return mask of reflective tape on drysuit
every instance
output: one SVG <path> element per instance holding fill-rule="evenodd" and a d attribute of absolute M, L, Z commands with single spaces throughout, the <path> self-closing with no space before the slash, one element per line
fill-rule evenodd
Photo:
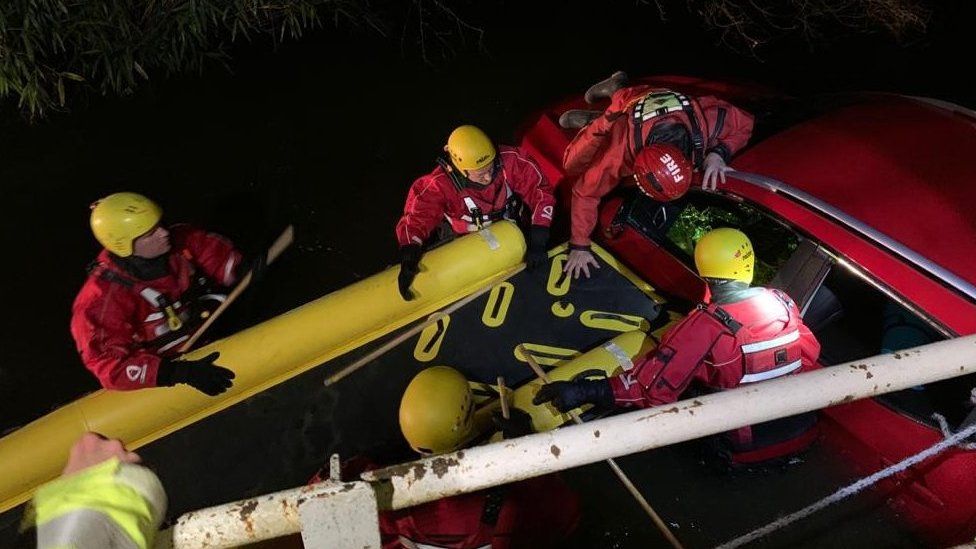
<path fill-rule="evenodd" d="M 759 352 L 765 351 L 779 347 L 784 347 L 799 340 L 800 335 L 798 329 L 786 334 L 769 340 L 741 345 L 741 349 L 748 362 L 748 355 Z M 779 377 L 790 374 L 798 369 L 802 366 L 802 360 L 798 358 L 790 363 L 770 369 L 753 373 L 744 374 L 739 383 L 750 383 L 762 381 Z"/>

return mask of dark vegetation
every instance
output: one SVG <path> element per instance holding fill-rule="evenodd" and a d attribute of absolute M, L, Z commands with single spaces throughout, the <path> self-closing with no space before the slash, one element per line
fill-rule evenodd
<path fill-rule="evenodd" d="M 455 0 L 412 0 L 404 2 L 372 3 L 361 0 L 11 0 L 0 3 L 0 99 L 15 103 L 23 114 L 33 120 L 67 108 L 84 94 L 127 95 L 149 80 L 192 71 L 202 71 L 211 65 L 229 67 L 232 44 L 242 41 L 260 41 L 272 48 L 287 40 L 296 40 L 313 27 L 362 25 L 381 35 L 400 37 L 401 46 L 428 61 L 450 54 L 460 41 L 479 41 L 490 28 L 485 22 L 485 9 L 519 9 L 502 1 L 486 6 Z M 666 21 L 674 17 L 693 17 L 710 39 L 744 55 L 761 57 L 767 47 L 786 37 L 796 37 L 814 48 L 842 33 L 883 32 L 902 42 L 924 32 L 931 10 L 919 0 L 656 0 L 635 4 L 621 3 L 616 9 L 632 12 L 631 16 Z"/>

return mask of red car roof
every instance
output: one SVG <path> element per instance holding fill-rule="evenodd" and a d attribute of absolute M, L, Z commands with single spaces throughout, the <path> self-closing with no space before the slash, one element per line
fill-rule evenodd
<path fill-rule="evenodd" d="M 814 195 L 891 237 L 971 283 L 976 283 L 976 119 L 972 112 L 961 109 L 954 110 L 915 99 L 890 95 L 871 95 L 869 101 L 857 102 L 787 129 L 751 147 L 733 162 L 736 169 L 769 176 Z"/>

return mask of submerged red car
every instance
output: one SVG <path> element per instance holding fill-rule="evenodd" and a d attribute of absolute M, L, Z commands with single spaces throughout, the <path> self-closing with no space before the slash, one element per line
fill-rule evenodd
<path fill-rule="evenodd" d="M 713 226 L 734 226 L 744 231 L 754 243 L 758 258 L 757 283 L 785 288 L 800 305 L 806 321 L 822 344 L 820 368 L 976 332 L 976 120 L 976 112 L 937 100 L 876 93 L 852 94 L 797 100 L 759 87 L 680 77 L 655 77 L 642 82 L 692 95 L 717 95 L 756 115 L 756 131 L 750 145 L 730 163 L 736 171 L 716 193 L 694 190 L 675 202 L 658 203 L 636 192 L 620 191 L 602 203 L 596 240 L 675 301 L 691 306 L 704 298 L 705 284 L 694 271 L 691 253 L 695 239 Z M 975 417 L 971 396 L 976 380 L 966 376 L 821 411 L 822 443 L 839 453 L 855 475 L 868 475 L 932 445 L 944 437 L 933 414 L 944 416 L 952 429 Z M 874 487 L 893 509 L 927 544 L 946 545 L 974 540 L 976 526 L 976 452 L 954 448 Z M 551 180 L 560 182 L 563 206 L 568 205 L 570 181 L 565 178 L 561 165 L 563 151 L 576 132 L 560 128 L 555 120 L 567 109 L 585 107 L 581 95 L 551 107 L 524 129 L 521 145 L 533 153 Z"/>

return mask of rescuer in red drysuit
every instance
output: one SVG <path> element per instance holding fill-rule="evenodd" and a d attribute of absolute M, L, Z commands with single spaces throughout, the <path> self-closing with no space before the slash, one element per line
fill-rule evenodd
<path fill-rule="evenodd" d="M 610 105 L 603 112 L 579 110 L 569 111 L 560 118 L 560 123 L 566 127 L 582 127 L 564 153 L 563 166 L 568 176 L 575 178 L 571 208 L 571 225 L 570 254 L 564 269 L 576 278 L 581 273 L 589 277 L 589 266 L 599 267 L 589 248 L 591 234 L 596 225 L 600 200 L 618 185 L 621 180 L 634 174 L 634 159 L 644 147 L 657 143 L 669 143 L 678 147 L 692 163 L 695 169 L 703 171 L 703 188 L 715 190 L 719 180 L 724 181 L 730 158 L 747 144 L 752 132 L 753 118 L 750 114 L 720 99 L 710 96 L 690 97 L 674 91 L 644 85 L 625 87 L 626 75 L 619 72 L 588 89 L 585 97 L 589 103 L 605 97 L 610 97 Z"/>
<path fill-rule="evenodd" d="M 381 538 L 385 549 L 409 547 L 401 540 L 405 538 L 417 546 L 461 549 L 527 547 L 556 547 L 574 530 L 579 518 L 579 498 L 558 475 L 545 475 L 508 485 L 442 499 L 399 511 L 385 512 L 380 515 Z"/>
<path fill-rule="evenodd" d="M 521 221 L 520 210 L 523 204 L 528 210 L 526 235 L 527 247 L 526 264 L 530 269 L 548 261 L 547 244 L 555 201 L 551 186 L 534 160 L 525 152 L 517 148 L 502 146 L 496 147 L 483 131 L 473 126 L 461 126 L 453 131 L 445 148 L 447 155 L 432 172 L 417 179 L 409 190 L 403 214 L 396 227 L 401 267 L 398 283 L 401 296 L 408 301 L 414 297 L 410 285 L 419 270 L 419 263 L 425 245 L 430 244 L 439 226 L 446 221 L 451 234 L 460 235 L 475 231 L 502 219 Z"/>
<path fill-rule="evenodd" d="M 550 474 L 510 484 L 445 498 L 405 509 L 380 513 L 380 533 L 384 549 L 423 547 L 462 549 L 526 547 L 538 548 L 559 546 L 575 528 L 579 519 L 579 498 L 558 475 Z M 480 437 L 483 417 L 474 418 L 471 389 L 462 374 L 445 365 L 422 370 L 411 382 L 404 394 L 400 409 L 400 425 L 405 437 L 414 449 L 425 455 L 436 455 L 460 449 Z M 531 417 L 526 413 L 512 406 L 510 419 L 497 414 L 491 419 L 507 440 L 532 433 Z M 358 468 L 376 468 L 360 461 Z M 311 482 L 324 480 L 321 471 Z M 344 470 L 343 475 L 356 471 Z"/>
<path fill-rule="evenodd" d="M 146 197 L 133 193 L 116 193 L 96 202 L 92 212 L 92 230 L 104 248 L 89 270 L 89 274 L 72 307 L 71 331 L 84 364 L 107 389 L 128 390 L 185 383 L 211 396 L 221 393 L 232 385 L 233 371 L 213 364 L 219 355 L 215 353 L 198 360 L 168 361 L 200 324 L 202 301 L 219 305 L 224 296 L 205 292 L 206 285 L 228 287 L 235 283 L 241 270 L 242 256 L 226 238 L 184 225 L 175 225 L 167 229 L 160 224 L 162 213 L 159 207 Z"/>
<path fill-rule="evenodd" d="M 751 243 L 738 229 L 714 229 L 701 238 L 695 249 L 695 259 L 699 274 L 709 282 L 712 302 L 698 307 L 666 333 L 655 351 L 635 362 L 633 369 L 610 379 L 556 382 L 543 387 L 532 401 L 536 404 L 551 401 L 560 411 L 568 411 L 586 403 L 646 408 L 674 402 L 694 382 L 703 391 L 720 391 L 791 374 L 811 367 L 819 357 L 820 346 L 815 337 L 803 323 L 798 308 L 786 294 L 778 290 L 748 286 L 752 279 L 754 258 Z M 815 415 L 805 414 L 740 429 L 724 435 L 733 464 L 751 463 L 791 454 L 806 448 L 815 438 Z"/>

